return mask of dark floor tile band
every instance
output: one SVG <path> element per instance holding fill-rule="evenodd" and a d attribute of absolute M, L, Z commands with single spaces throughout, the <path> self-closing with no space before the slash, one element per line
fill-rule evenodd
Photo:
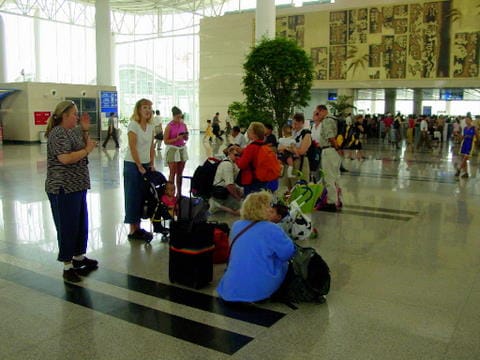
<path fill-rule="evenodd" d="M 190 342 L 197 345 L 231 355 L 250 342 L 253 338 L 226 330 L 221 329 L 144 306 L 120 299 L 72 284 L 65 283 L 61 280 L 54 279 L 16 266 L 0 262 L 0 277 L 6 280 L 48 295 L 63 299 L 70 302 L 158 332 L 167 335 Z"/>
<path fill-rule="evenodd" d="M 384 208 L 374 207 L 365 206 L 357 205 L 353 205 L 349 204 L 348 207 L 346 204 L 345 208 L 348 209 L 357 209 L 370 211 L 374 211 L 387 213 L 400 214 L 410 215 L 414 216 L 419 214 L 419 212 L 417 211 L 401 210 Z"/>
<path fill-rule="evenodd" d="M 175 303 L 210 312 L 242 321 L 262 326 L 270 327 L 286 315 L 283 313 L 254 306 L 233 307 L 222 302 L 219 298 L 209 295 L 190 290 L 119 272 L 118 272 L 101 267 L 97 270 L 89 275 L 90 278 L 122 288 L 171 301 Z M 28 251 L 24 245 L 9 245 L 4 251 L 14 256 L 34 261 L 51 261 L 51 256 L 47 259 L 42 259 L 39 253 L 39 249 L 32 251 Z"/>
<path fill-rule="evenodd" d="M 342 176 L 363 177 L 383 179 L 400 179 L 413 181 L 424 182 L 428 182 L 448 184 L 453 184 L 457 182 L 453 176 L 449 177 L 429 177 L 407 176 L 400 176 L 397 174 L 386 174 L 370 173 L 355 171 L 352 170 L 347 173 L 343 173 Z"/>
<path fill-rule="evenodd" d="M 234 307 L 227 305 L 218 298 L 213 296 L 182 288 L 131 275 L 125 274 L 102 268 L 90 275 L 90 277 L 100 281 L 141 293 L 171 301 L 175 303 L 184 305 L 250 323 L 262 326 L 269 327 L 285 316 L 286 314 L 275 311 L 254 306 Z"/>
<path fill-rule="evenodd" d="M 341 212 L 341 214 L 357 215 L 361 216 L 385 219 L 403 221 L 408 221 L 412 219 L 412 217 L 408 217 L 391 215 L 387 214 L 377 213 L 362 211 L 357 211 L 353 210 L 343 209 Z"/>

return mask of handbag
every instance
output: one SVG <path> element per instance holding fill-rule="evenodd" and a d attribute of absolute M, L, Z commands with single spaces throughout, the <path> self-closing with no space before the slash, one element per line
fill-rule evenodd
<path fill-rule="evenodd" d="M 229 195 L 229 192 L 227 188 L 223 186 L 217 185 L 213 185 L 212 188 L 212 197 L 223 200 L 227 199 Z"/>

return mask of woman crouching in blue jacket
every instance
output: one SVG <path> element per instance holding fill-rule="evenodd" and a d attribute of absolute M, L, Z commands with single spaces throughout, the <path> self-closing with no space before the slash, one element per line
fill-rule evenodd
<path fill-rule="evenodd" d="M 217 292 L 223 300 L 230 302 L 257 302 L 268 298 L 282 285 L 288 270 L 288 262 L 293 256 L 295 252 L 294 244 L 281 227 L 268 220 L 272 218 L 272 196 L 270 192 L 263 191 L 249 194 L 243 203 L 240 211 L 241 219 L 234 223 L 229 237 L 233 239 L 228 267 L 217 288 Z"/>

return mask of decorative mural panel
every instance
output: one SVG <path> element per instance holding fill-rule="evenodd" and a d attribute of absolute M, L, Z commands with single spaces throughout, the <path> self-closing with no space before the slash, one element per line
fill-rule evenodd
<path fill-rule="evenodd" d="M 347 46 L 330 46 L 329 69 L 330 80 L 342 80 L 346 79 L 346 70 L 347 50 Z"/>
<path fill-rule="evenodd" d="M 328 80 L 328 67 L 329 63 L 328 58 L 328 47 L 319 47 L 317 48 L 311 48 L 311 56 L 314 67 L 314 73 L 315 71 L 314 78 L 317 80 Z"/>
<path fill-rule="evenodd" d="M 471 33 L 459 33 L 455 34 L 453 54 L 454 52 L 453 76 L 457 78 L 468 77 L 477 77 L 479 74 L 478 63 L 479 65 L 480 39 L 480 32 L 475 32 Z"/>
<path fill-rule="evenodd" d="M 295 41 L 300 47 L 304 47 L 304 28 L 305 22 L 304 15 L 297 15 L 293 16 L 276 17 L 276 36 L 289 39 Z"/>
<path fill-rule="evenodd" d="M 373 44 L 374 45 L 369 45 L 369 67 L 373 67 L 372 68 L 381 66 L 381 62 L 383 49 L 383 45 Z"/>
<path fill-rule="evenodd" d="M 370 8 L 369 15 L 370 13 L 369 27 L 370 33 L 373 34 L 378 34 L 382 33 L 382 25 L 383 19 L 381 11 L 380 12 L 378 8 Z"/>
<path fill-rule="evenodd" d="M 348 13 L 348 40 L 349 44 L 360 44 L 367 43 L 368 27 L 368 9 L 365 8 L 363 9 L 350 10 Z"/>
<path fill-rule="evenodd" d="M 348 11 L 338 11 L 336 12 L 330 12 L 330 45 L 343 45 L 347 43 L 347 17 Z"/>
<path fill-rule="evenodd" d="M 365 8 L 330 12 L 329 57 L 329 80 L 371 78 L 390 79 L 427 79 L 450 77 L 451 47 L 450 37 L 452 16 L 452 0 L 444 0 L 410 4 Z M 468 77 L 479 76 L 479 51 L 480 41 L 478 32 L 457 34 L 455 38 L 455 70 L 455 77 Z M 341 60 L 346 57 L 347 64 L 341 66 Z M 357 70 L 363 70 L 363 75 L 356 74 Z M 349 50 L 346 56 L 343 45 Z"/>
<path fill-rule="evenodd" d="M 308 36 L 311 56 L 313 61 L 316 80 L 334 80 L 405 79 L 413 80 L 447 78 L 472 78 L 480 76 L 480 21 L 474 20 L 479 16 L 480 0 L 428 0 L 415 3 L 360 8 L 328 12 L 328 25 L 314 24 L 315 31 L 321 31 L 318 44 L 314 43 L 315 36 Z M 305 19 L 320 19 L 324 22 L 325 16 L 317 17 L 311 15 L 280 16 L 276 20 L 277 36 L 295 40 L 300 46 L 304 47 L 304 33 L 309 24 L 305 24 Z M 452 23 L 455 31 L 467 22 L 469 30 L 452 33 Z M 328 34 L 324 32 L 326 25 L 331 30 Z"/>
<path fill-rule="evenodd" d="M 406 79 L 407 48 L 408 41 L 406 35 L 399 35 L 394 37 L 392 52 L 391 66 L 389 69 L 389 73 L 387 73 L 387 78 L 396 79 Z"/>
<path fill-rule="evenodd" d="M 383 25 L 382 23 L 383 28 L 382 32 L 387 32 L 392 29 L 393 29 L 394 11 L 393 5 L 389 7 L 383 7 L 382 10 L 382 17 Z"/>

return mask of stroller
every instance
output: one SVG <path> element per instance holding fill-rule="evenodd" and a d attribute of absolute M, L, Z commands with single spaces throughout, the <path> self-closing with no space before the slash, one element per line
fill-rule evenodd
<path fill-rule="evenodd" d="M 144 219 L 150 219 L 153 227 L 153 233 L 162 233 L 162 241 L 168 242 L 169 236 L 169 229 L 166 225 L 167 221 L 173 220 L 173 218 L 169 211 L 168 207 L 160 200 L 164 194 L 167 181 L 165 177 L 162 173 L 155 171 L 148 171 L 143 175 L 144 183 L 142 217 Z"/>

